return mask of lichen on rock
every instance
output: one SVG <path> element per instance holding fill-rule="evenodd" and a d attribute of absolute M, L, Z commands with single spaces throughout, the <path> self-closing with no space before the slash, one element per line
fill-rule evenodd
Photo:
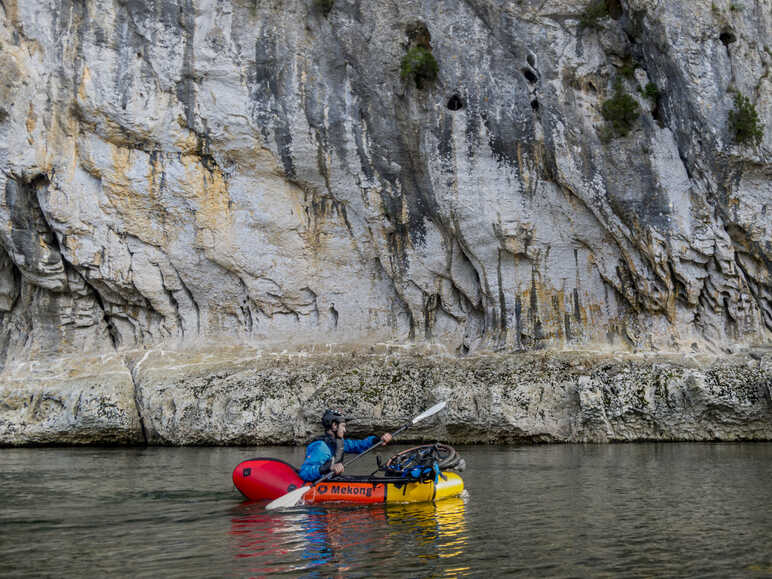
<path fill-rule="evenodd" d="M 770 13 L 765 0 L 740 13 L 698 2 L 513 3 L 493 0 L 385 5 L 336 2 L 330 11 L 309 0 L 256 2 L 172 0 L 37 3 L 5 0 L 0 12 L 0 366 L 85 353 L 125 355 L 161 346 L 183 350 L 214 342 L 259 348 L 279 344 L 291 351 L 328 344 L 422 344 L 454 354 L 574 349 L 729 354 L 769 342 L 772 331 L 771 132 L 754 133 L 758 147 L 736 146 L 728 125 L 735 92 L 749 96 L 761 126 L 772 127 Z M 612 96 L 617 75 L 628 70 L 624 90 L 641 114 L 625 138 L 603 142 L 603 104 Z M 416 90 L 400 76 L 402 57 L 417 46 L 430 51 L 440 70 L 429 90 Z M 659 96 L 652 105 L 637 89 L 656 85 Z M 591 383 L 585 397 L 590 409 L 597 399 Z"/>

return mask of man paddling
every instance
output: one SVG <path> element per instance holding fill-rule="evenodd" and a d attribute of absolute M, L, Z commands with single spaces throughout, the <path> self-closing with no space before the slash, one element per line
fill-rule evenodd
<path fill-rule="evenodd" d="M 336 476 L 344 473 L 343 457 L 346 452 L 361 453 L 378 443 L 379 439 L 373 435 L 363 439 L 345 439 L 346 421 L 345 417 L 341 412 L 333 410 L 326 410 L 322 417 L 322 423 L 325 430 L 325 435 L 311 443 L 306 450 L 305 460 L 300 469 L 300 477 L 305 481 L 315 481 L 332 470 Z M 392 437 L 391 433 L 385 433 L 380 438 L 384 445 L 391 441 Z"/>

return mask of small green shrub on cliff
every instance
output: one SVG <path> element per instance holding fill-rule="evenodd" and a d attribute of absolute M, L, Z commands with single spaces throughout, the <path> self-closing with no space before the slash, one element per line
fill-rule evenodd
<path fill-rule="evenodd" d="M 609 14 L 608 6 L 606 0 L 593 0 L 585 9 L 580 18 L 580 27 L 584 28 L 597 29 L 602 28 L 600 20 L 607 18 Z"/>
<path fill-rule="evenodd" d="M 624 58 L 623 62 L 619 69 L 619 74 L 624 77 L 631 80 L 635 78 L 635 71 L 638 66 L 634 59 L 629 56 Z"/>
<path fill-rule="evenodd" d="M 619 72 L 622 76 L 626 78 L 631 80 L 635 78 L 635 74 L 636 66 L 634 63 L 625 63 L 620 67 Z"/>
<path fill-rule="evenodd" d="M 641 92 L 642 95 L 650 100 L 655 103 L 656 103 L 660 96 L 660 92 L 658 88 L 655 83 L 649 82 L 646 86 Z"/>
<path fill-rule="evenodd" d="M 763 137 L 764 126 L 759 120 L 758 114 L 752 102 L 746 97 L 738 92 L 735 95 L 735 109 L 729 112 L 729 122 L 735 142 L 739 144 L 751 144 L 758 145 L 761 141 Z"/>
<path fill-rule="evenodd" d="M 614 96 L 603 103 L 601 111 L 603 117 L 613 130 L 614 136 L 625 136 L 630 132 L 639 116 L 639 104 L 628 94 L 624 93 L 621 82 L 616 83 Z"/>
<path fill-rule="evenodd" d="M 334 0 L 314 0 L 314 4 L 318 10 L 322 13 L 325 18 L 329 15 L 334 5 Z"/>
<path fill-rule="evenodd" d="M 437 62 L 430 50 L 422 46 L 413 46 L 401 61 L 401 77 L 405 80 L 414 79 L 418 89 L 422 89 L 425 82 L 432 82 L 437 78 L 439 67 Z"/>

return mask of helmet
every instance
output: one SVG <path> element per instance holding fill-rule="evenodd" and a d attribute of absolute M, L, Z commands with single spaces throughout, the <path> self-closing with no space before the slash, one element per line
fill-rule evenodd
<path fill-rule="evenodd" d="M 329 430 L 332 426 L 333 422 L 341 423 L 346 422 L 345 416 L 341 411 L 335 410 L 327 409 L 324 413 L 321 420 L 325 430 Z"/>

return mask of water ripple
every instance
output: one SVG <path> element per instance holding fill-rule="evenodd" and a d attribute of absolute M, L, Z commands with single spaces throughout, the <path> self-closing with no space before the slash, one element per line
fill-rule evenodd
<path fill-rule="evenodd" d="M 0 576 L 58 576 L 109 575 L 143 577 L 280 576 L 299 577 L 417 577 L 512 576 L 535 577 L 769 577 L 772 572 L 772 522 L 769 514 L 772 501 L 772 444 L 660 444 L 460 449 L 470 468 L 464 475 L 469 494 L 434 504 L 314 507 L 267 513 L 263 503 L 243 502 L 229 484 L 231 467 L 255 450 L 233 449 L 4 449 L 0 489 Z M 297 462 L 303 449 L 272 449 L 258 452 Z"/>

